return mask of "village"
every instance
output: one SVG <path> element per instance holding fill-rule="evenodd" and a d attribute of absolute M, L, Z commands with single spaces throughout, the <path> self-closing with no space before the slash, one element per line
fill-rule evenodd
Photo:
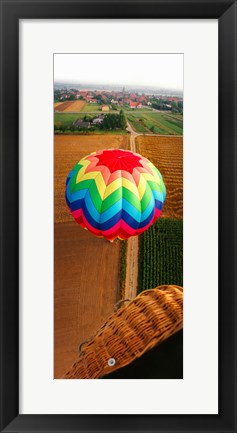
<path fill-rule="evenodd" d="M 93 90 L 71 88 L 63 87 L 54 89 L 54 128 L 55 134 L 66 134 L 64 133 L 76 134 L 84 132 L 91 134 L 109 131 L 115 131 L 120 134 L 127 134 L 126 126 L 129 123 L 135 132 L 147 134 L 178 135 L 182 135 L 182 126 L 183 102 L 182 98 L 176 95 L 155 94 L 148 94 L 136 92 L 130 92 L 123 87 L 120 91 L 110 90 Z"/>
<path fill-rule="evenodd" d="M 160 94 L 153 94 L 147 95 L 143 93 L 131 93 L 124 88 L 120 91 L 94 90 L 82 90 L 71 88 L 62 87 L 61 89 L 56 89 L 54 92 L 54 101 L 57 102 L 80 100 L 84 101 L 89 104 L 99 104 L 102 112 L 107 112 L 111 110 L 115 110 L 120 108 L 131 109 L 141 109 L 144 107 L 152 107 L 158 103 L 162 106 L 163 110 L 170 110 L 177 108 L 180 113 L 183 101 L 182 98 L 175 96 L 167 96 Z"/>

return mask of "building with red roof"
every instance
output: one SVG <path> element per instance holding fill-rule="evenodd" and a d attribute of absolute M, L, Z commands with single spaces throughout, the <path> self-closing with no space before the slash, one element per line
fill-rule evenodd
<path fill-rule="evenodd" d="M 136 102 L 130 101 L 130 108 L 134 108 L 132 109 L 136 108 L 140 108 L 143 106 L 138 102 Z"/>

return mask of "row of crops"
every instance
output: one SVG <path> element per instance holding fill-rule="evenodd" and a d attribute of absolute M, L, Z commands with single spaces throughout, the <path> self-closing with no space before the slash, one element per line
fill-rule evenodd
<path fill-rule="evenodd" d="M 183 221 L 181 220 L 164 219 L 160 218 L 149 229 L 139 236 L 139 292 L 166 284 L 183 286 Z"/>
<path fill-rule="evenodd" d="M 141 120 L 137 119 L 131 114 L 127 115 L 129 114 L 126 113 L 127 120 L 129 121 L 132 126 L 132 127 L 136 132 L 141 133 L 149 133 L 149 129 L 146 128 Z"/>
<path fill-rule="evenodd" d="M 183 135 L 183 124 L 182 117 L 175 115 L 177 114 L 158 113 L 156 112 L 142 113 L 138 111 L 127 115 L 128 120 L 132 125 L 136 132 L 141 133 L 152 133 L 164 135 L 166 134 L 171 135 Z"/>

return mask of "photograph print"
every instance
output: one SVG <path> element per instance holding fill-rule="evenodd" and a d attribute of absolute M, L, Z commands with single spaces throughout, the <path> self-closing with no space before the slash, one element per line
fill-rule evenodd
<path fill-rule="evenodd" d="M 183 54 L 140 54 L 59 54 L 54 54 L 54 288 L 54 379 L 183 379 Z"/>

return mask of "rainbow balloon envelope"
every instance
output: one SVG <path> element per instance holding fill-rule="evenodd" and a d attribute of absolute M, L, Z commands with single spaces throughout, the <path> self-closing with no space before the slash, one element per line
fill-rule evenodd
<path fill-rule="evenodd" d="M 160 215 L 163 207 L 166 195 L 166 189 L 160 172 L 149 160 L 134 152 L 120 149 L 109 149 L 92 153 L 79 161 L 68 175 L 66 186 L 66 202 L 76 222 L 96 236 L 103 237 L 109 240 L 120 239 L 126 239 L 132 236 L 138 235 L 150 227 Z"/>

